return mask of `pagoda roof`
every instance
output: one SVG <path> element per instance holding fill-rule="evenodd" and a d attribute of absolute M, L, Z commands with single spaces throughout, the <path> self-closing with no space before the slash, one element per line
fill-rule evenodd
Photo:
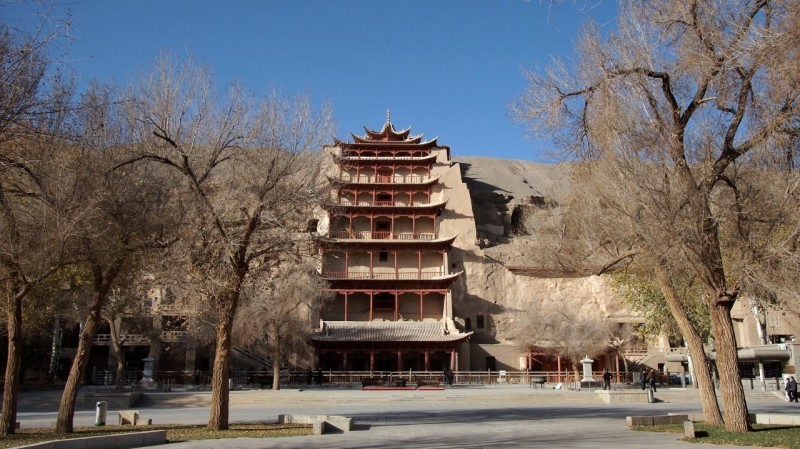
<path fill-rule="evenodd" d="M 447 249 L 451 247 L 458 234 L 451 237 L 427 240 L 423 239 L 339 239 L 327 237 L 315 237 L 321 248 L 333 250 L 338 249 L 366 248 L 379 247 L 388 250 L 406 250 L 410 248 L 417 249 Z"/>
<path fill-rule="evenodd" d="M 329 288 L 334 290 L 341 289 L 357 290 L 362 289 L 387 290 L 420 289 L 448 289 L 457 279 L 461 275 L 463 271 L 426 278 L 376 278 L 372 279 L 360 278 L 327 277 L 323 275 L 322 277 L 328 281 L 330 285 Z"/>
<path fill-rule="evenodd" d="M 418 322 L 398 321 L 394 322 L 378 321 L 323 321 L 320 330 L 312 333 L 309 338 L 314 342 L 356 342 L 360 343 L 373 342 L 395 342 L 420 343 L 431 342 L 444 343 L 448 342 L 459 343 L 469 338 L 473 332 L 460 333 L 457 329 L 453 330 L 448 329 L 444 322 Z"/>
<path fill-rule="evenodd" d="M 374 177 L 376 178 L 375 182 L 359 182 L 357 179 L 353 180 L 348 180 L 331 176 L 327 176 L 330 184 L 343 187 L 353 185 L 376 185 L 398 187 L 402 187 L 429 186 L 437 183 L 439 179 L 439 175 L 433 177 L 429 177 L 418 182 L 407 181 L 395 182 L 397 181 L 387 182 L 378 182 L 383 177 Z"/>
<path fill-rule="evenodd" d="M 394 148 L 404 148 L 427 149 L 438 147 L 438 136 L 430 140 L 422 141 L 420 136 L 419 136 L 412 140 L 404 141 L 375 141 L 360 139 L 356 139 L 354 134 L 354 142 L 347 142 L 334 138 L 335 145 L 345 149 L 381 148 L 385 148 L 389 147 Z"/>
<path fill-rule="evenodd" d="M 336 212 L 340 213 L 373 213 L 377 212 L 386 213 L 406 213 L 413 211 L 422 213 L 429 212 L 438 212 L 445 208 L 447 200 L 438 202 L 419 205 L 404 206 L 398 205 L 371 205 L 349 204 L 321 203 L 321 207 L 330 213 Z"/>

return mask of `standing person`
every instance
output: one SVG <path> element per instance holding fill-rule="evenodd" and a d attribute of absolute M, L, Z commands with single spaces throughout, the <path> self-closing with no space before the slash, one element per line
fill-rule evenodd
<path fill-rule="evenodd" d="M 656 392 L 656 384 L 657 374 L 656 370 L 651 370 L 648 376 L 649 383 L 651 388 L 653 392 Z"/>
<path fill-rule="evenodd" d="M 313 376 L 312 371 L 310 367 L 308 367 L 306 371 L 306 375 L 307 385 L 311 385 Z"/>
<path fill-rule="evenodd" d="M 797 387 L 797 383 L 794 377 L 793 376 L 789 378 L 789 401 L 797 403 L 798 401 Z"/>
<path fill-rule="evenodd" d="M 787 400 L 788 402 L 792 402 L 791 388 L 791 377 L 787 377 L 785 383 L 785 387 L 784 389 L 786 393 Z"/>
<path fill-rule="evenodd" d="M 609 369 L 604 369 L 603 378 L 603 389 L 606 390 L 606 389 L 611 390 L 611 380 L 613 376 L 612 375 L 608 370 Z"/>
<path fill-rule="evenodd" d="M 318 385 L 322 385 L 323 375 L 321 368 L 317 368 L 316 375 L 316 384 Z"/>
<path fill-rule="evenodd" d="M 641 389 L 644 391 L 646 389 L 648 373 L 646 369 L 642 369 L 641 374 Z"/>

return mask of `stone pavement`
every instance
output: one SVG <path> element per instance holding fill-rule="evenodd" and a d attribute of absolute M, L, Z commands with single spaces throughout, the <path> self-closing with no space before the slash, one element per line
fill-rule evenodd
<path fill-rule="evenodd" d="M 232 393 L 231 422 L 265 421 L 276 422 L 278 414 L 332 414 L 355 417 L 356 429 L 350 433 L 270 439 L 243 438 L 199 441 L 169 444 L 168 449 L 201 449 L 222 448 L 245 449 L 268 448 L 384 448 L 402 447 L 431 448 L 562 448 L 623 449 L 645 447 L 698 449 L 698 445 L 679 441 L 681 435 L 629 431 L 624 418 L 629 415 L 665 414 L 669 412 L 699 412 L 701 408 L 695 390 L 660 389 L 656 396 L 661 403 L 606 405 L 591 391 L 561 391 L 535 389 L 525 386 L 455 387 L 444 391 L 367 391 L 330 388 L 274 391 L 268 390 L 240 391 Z M 206 406 L 171 406 L 169 394 L 165 394 L 147 408 L 135 407 L 156 423 L 206 423 L 208 415 Z M 747 398 L 751 412 L 778 413 L 800 413 L 800 408 L 782 401 L 777 394 L 757 392 Z M 27 412 L 21 410 L 19 419 L 24 427 L 36 426 L 55 420 L 53 412 Z M 91 411 L 76 412 L 76 425 L 90 425 L 94 417 Z M 196 393 L 200 402 L 207 400 L 207 393 Z M 743 448 L 739 446 L 707 446 L 715 448 Z M 117 416 L 112 409 L 109 416 Z"/>

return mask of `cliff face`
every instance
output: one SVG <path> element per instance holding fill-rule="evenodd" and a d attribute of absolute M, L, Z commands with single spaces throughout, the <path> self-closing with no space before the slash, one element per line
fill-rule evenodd
<path fill-rule="evenodd" d="M 513 339 L 510 330 L 515 311 L 529 311 L 534 304 L 565 303 L 584 314 L 617 321 L 631 319 L 604 278 L 595 276 L 585 277 L 571 277 L 565 273 L 537 271 L 536 257 L 530 249 L 536 238 L 547 238 L 538 232 L 546 221 L 559 220 L 559 207 L 568 193 L 568 166 L 479 157 L 452 158 L 461 168 L 462 178 L 468 187 L 471 198 L 477 238 L 473 245 L 453 249 L 451 258 L 463 267 L 464 274 L 453 288 L 455 315 L 462 319 L 469 318 L 475 333 L 472 343 L 512 343 Z M 511 272 L 508 267 L 533 268 L 525 272 L 538 274 L 533 276 Z M 478 315 L 483 315 L 484 329 L 478 329 L 475 325 Z"/>

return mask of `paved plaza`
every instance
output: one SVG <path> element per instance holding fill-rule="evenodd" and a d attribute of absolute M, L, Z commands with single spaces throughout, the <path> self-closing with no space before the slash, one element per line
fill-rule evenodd
<path fill-rule="evenodd" d="M 678 441 L 682 435 L 629 431 L 624 417 L 631 415 L 701 412 L 695 389 L 660 389 L 656 395 L 659 403 L 606 405 L 594 391 L 560 391 L 519 386 L 486 386 L 482 387 L 459 387 L 441 391 L 366 391 L 334 388 L 232 391 L 231 422 L 277 422 L 278 414 L 319 414 L 342 415 L 355 418 L 356 430 L 346 433 L 270 439 L 237 438 L 168 444 L 168 449 L 203 449 L 222 448 L 245 449 L 268 448 L 380 448 L 408 447 L 423 448 L 548 448 L 641 449 L 645 447 L 698 449 L 699 445 Z M 190 395 L 172 396 L 168 393 L 152 395 L 146 407 L 133 407 L 155 423 L 205 424 L 209 409 L 201 404 L 209 399 L 207 391 Z M 800 413 L 800 405 L 785 403 L 777 392 L 754 392 L 747 395 L 751 412 L 772 413 Z M 44 410 L 26 412 L 22 406 L 18 419 L 24 427 L 50 426 L 56 413 Z M 78 411 L 75 418 L 75 425 L 91 425 L 95 419 L 92 411 Z M 108 423 L 116 422 L 116 410 L 110 410 Z M 743 448 L 739 446 L 707 446 L 715 448 Z M 182 405 L 175 405 L 175 398 L 180 398 Z"/>

